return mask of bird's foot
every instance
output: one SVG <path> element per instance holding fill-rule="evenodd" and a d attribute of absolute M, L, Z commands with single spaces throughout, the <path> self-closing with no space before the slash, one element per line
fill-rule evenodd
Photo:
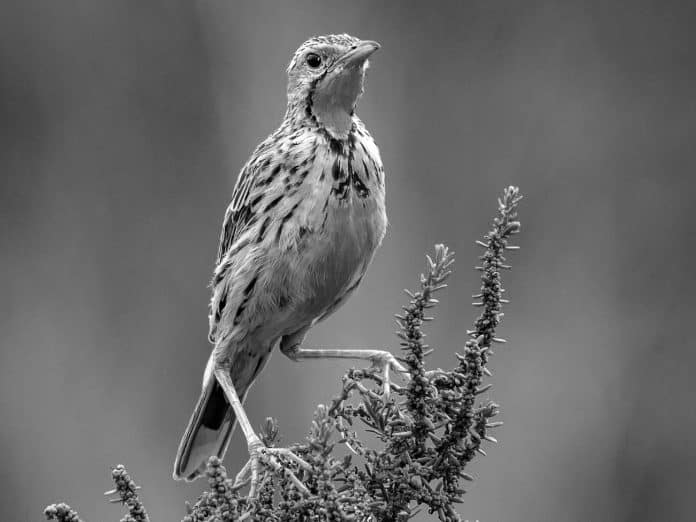
<path fill-rule="evenodd" d="M 408 378 L 408 371 L 389 351 L 380 351 L 373 355 L 370 359 L 374 368 L 378 368 L 383 373 L 383 393 L 385 400 L 389 399 L 392 383 L 391 385 L 390 374 L 391 370 L 401 373 L 406 378 Z"/>
<path fill-rule="evenodd" d="M 287 448 L 271 448 L 264 445 L 260 440 L 256 439 L 248 444 L 250 458 L 235 479 L 233 488 L 240 488 L 250 482 L 249 497 L 254 498 L 256 497 L 263 478 L 262 465 L 273 473 L 288 479 L 303 494 L 308 495 L 309 491 L 291 470 L 283 464 L 282 460 L 292 463 L 305 470 L 311 470 L 310 465 Z"/>

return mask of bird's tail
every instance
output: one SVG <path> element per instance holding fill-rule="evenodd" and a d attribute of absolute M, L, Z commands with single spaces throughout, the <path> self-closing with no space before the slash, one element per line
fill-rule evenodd
<path fill-rule="evenodd" d="M 174 465 L 173 477 L 177 480 L 193 481 L 204 474 L 207 461 L 209 457 L 215 455 L 223 459 L 236 423 L 236 417 L 226 398 L 222 388 L 212 372 L 212 355 L 205 373 L 202 391 L 182 438 L 177 453 Z M 243 402 L 253 379 L 243 378 L 233 375 L 233 380 L 237 394 Z"/>

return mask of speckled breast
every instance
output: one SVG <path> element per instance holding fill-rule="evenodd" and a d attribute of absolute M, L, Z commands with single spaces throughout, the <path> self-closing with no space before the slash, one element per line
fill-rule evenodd
<path fill-rule="evenodd" d="M 299 206 L 301 213 L 298 219 L 285 225 L 278 258 L 274 260 L 273 283 L 280 307 L 277 311 L 276 332 L 285 335 L 304 325 L 309 325 L 327 316 L 348 298 L 359 285 L 372 258 L 384 235 L 387 223 L 385 208 L 383 174 L 378 152 L 368 135 L 356 135 L 354 139 L 340 147 L 327 143 L 317 148 L 315 162 L 304 186 L 304 203 Z"/>

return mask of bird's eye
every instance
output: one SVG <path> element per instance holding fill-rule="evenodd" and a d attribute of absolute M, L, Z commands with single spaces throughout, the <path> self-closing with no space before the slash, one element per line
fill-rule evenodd
<path fill-rule="evenodd" d="M 309 53 L 306 57 L 306 63 L 312 68 L 318 68 L 321 64 L 322 60 L 320 56 L 318 54 L 314 53 Z"/>

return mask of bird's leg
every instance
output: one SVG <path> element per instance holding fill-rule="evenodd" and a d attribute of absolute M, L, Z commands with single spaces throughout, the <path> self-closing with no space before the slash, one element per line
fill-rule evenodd
<path fill-rule="evenodd" d="M 235 486 L 240 486 L 246 481 L 246 477 L 250 474 L 250 487 L 249 496 L 255 498 L 260 480 L 260 463 L 262 462 L 275 472 L 284 476 L 294 483 L 298 490 L 305 494 L 309 494 L 308 488 L 290 471 L 284 468 L 275 456 L 282 456 L 306 469 L 311 469 L 308 464 L 289 450 L 284 448 L 267 448 L 255 432 L 247 416 L 232 382 L 229 369 L 226 365 L 216 364 L 214 375 L 221 386 L 230 405 L 233 409 L 238 422 L 246 438 L 250 457 L 249 461 L 237 476 L 235 482 Z"/>
<path fill-rule="evenodd" d="M 371 362 L 373 366 L 382 370 L 384 378 L 383 387 L 383 391 L 386 398 L 388 398 L 391 390 L 390 373 L 392 369 L 403 374 L 407 374 L 407 369 L 400 363 L 396 359 L 390 352 L 384 350 L 370 349 L 361 349 L 303 348 L 300 346 L 304 336 L 304 332 L 298 334 L 285 337 L 281 340 L 280 347 L 281 351 L 292 360 L 297 361 L 308 359 L 318 359 L 335 358 L 361 360 L 366 360 Z"/>

